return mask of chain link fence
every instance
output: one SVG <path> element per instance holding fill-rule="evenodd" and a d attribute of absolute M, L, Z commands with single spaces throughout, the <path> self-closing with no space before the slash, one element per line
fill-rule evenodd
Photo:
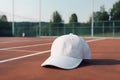
<path fill-rule="evenodd" d="M 39 26 L 39 22 L 15 22 L 14 30 L 14 34 L 13 36 L 17 37 L 26 36 L 24 37 L 29 37 L 46 36 L 58 36 L 66 34 L 73 33 L 78 35 L 90 37 L 91 35 L 91 26 L 90 24 L 86 25 L 75 23 L 68 24 L 60 23 L 53 23 L 41 22 L 41 26 Z M 95 23 L 94 21 L 93 34 L 94 32 L 93 36 L 96 37 L 120 37 L 120 21 L 96 21 Z M 12 26 L 12 22 L 0 22 L 0 36 L 12 36 L 12 29 L 13 31 Z"/>
<path fill-rule="evenodd" d="M 61 23 L 41 23 L 41 26 L 39 26 L 39 23 L 35 22 L 20 22 L 22 23 L 18 22 L 20 23 L 15 23 L 15 32 L 14 36 L 23 36 L 23 32 L 24 34 L 24 36 L 31 36 L 29 37 L 36 36 L 58 36 L 66 34 L 72 33 L 83 36 L 89 36 L 90 38 L 91 34 L 91 25 L 83 25 L 76 23 L 67 24 Z M 96 37 L 120 37 L 120 21 L 96 21 L 95 23 L 94 21 L 94 25 L 93 32 L 94 30 L 93 34 L 94 32 L 93 36 Z M 42 32 L 39 32 L 40 31 Z M 42 35 L 39 35 L 40 34 Z"/>
<path fill-rule="evenodd" d="M 94 24 L 94 36 L 108 37 L 120 37 L 120 21 L 96 21 Z"/>

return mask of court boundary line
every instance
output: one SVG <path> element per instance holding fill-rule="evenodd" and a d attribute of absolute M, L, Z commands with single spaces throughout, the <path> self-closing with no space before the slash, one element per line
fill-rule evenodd
<path fill-rule="evenodd" d="M 85 41 L 89 43 L 90 42 L 92 42 L 102 40 L 107 39 L 105 38 L 100 38 L 96 39 Z"/>
<path fill-rule="evenodd" d="M 52 44 L 53 43 L 42 43 L 44 44 L 40 44 L 28 45 L 22 46 L 12 47 L 4 48 L 0 48 L 0 50 L 6 50 L 13 49 L 22 48 L 31 47 L 40 46 Z M 97 38 L 99 39 L 95 39 L 86 41 L 87 42 L 95 41 L 105 39 L 107 38 Z"/>
<path fill-rule="evenodd" d="M 12 61 L 25 58 L 35 56 L 41 54 L 50 52 L 50 50 L 48 50 L 46 51 L 39 52 L 32 54 L 26 55 L 13 58 L 2 60 L 0 62 L 1 63 L 9 62 Z"/>
<path fill-rule="evenodd" d="M 39 52 L 41 51 L 37 51 L 25 50 L 14 50 L 8 49 L 10 50 L 0 50 L 1 51 L 11 51 L 22 52 L 32 52 L 37 53 L 35 52 Z"/>
<path fill-rule="evenodd" d="M 0 44 L 8 43 L 12 43 L 21 42 L 31 42 L 32 40 L 25 40 L 19 41 L 21 40 L 18 40 L 14 41 L 4 41 L 0 42 Z M 39 40 L 33 40 L 35 41 L 41 41 Z"/>
<path fill-rule="evenodd" d="M 20 59 L 26 58 L 34 56 L 41 54 L 50 52 L 50 50 L 46 50 L 46 51 L 39 52 L 27 55 L 17 57 L 8 59 L 2 60 L 0 60 L 0 63 L 3 63 L 12 61 Z M 87 43 L 92 42 L 103 40 L 105 40 L 107 38 L 103 38 L 101 39 L 89 40 L 85 42 L 89 42 Z"/>
<path fill-rule="evenodd" d="M 30 45 L 22 46 L 12 47 L 4 48 L 0 48 L 0 50 L 4 50 L 15 49 L 22 48 L 31 47 L 40 46 L 52 44 L 53 43 L 44 43 L 42 44 L 38 44 Z"/>
<path fill-rule="evenodd" d="M 31 42 L 36 41 L 41 41 L 43 39 L 38 39 L 40 40 L 25 40 L 19 41 L 21 40 L 11 41 L 4 41 L 0 42 L 0 44 L 8 43 L 12 43 L 21 42 L 29 42 L 33 41 Z M 45 39 L 43 40 L 47 40 L 49 39 Z"/>

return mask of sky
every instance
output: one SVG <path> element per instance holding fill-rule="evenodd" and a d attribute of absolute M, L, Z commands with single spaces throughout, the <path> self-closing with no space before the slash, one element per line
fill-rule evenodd
<path fill-rule="evenodd" d="M 52 17 L 53 12 L 58 11 L 60 14 L 64 22 L 69 22 L 69 17 L 70 19 L 71 14 L 76 13 L 78 18 L 78 21 L 81 22 L 87 22 L 92 14 L 92 10 L 93 2 L 94 1 L 94 11 L 98 11 L 100 10 L 100 6 L 105 6 L 106 11 L 110 11 L 111 7 L 112 9 L 113 4 L 117 2 L 118 0 L 14 0 L 14 12 L 15 15 L 14 20 L 17 21 L 42 21 L 49 22 Z M 4 14 L 7 15 L 8 21 L 12 21 L 13 17 L 12 18 L 13 13 L 12 2 L 13 0 L 0 0 L 0 15 Z"/>

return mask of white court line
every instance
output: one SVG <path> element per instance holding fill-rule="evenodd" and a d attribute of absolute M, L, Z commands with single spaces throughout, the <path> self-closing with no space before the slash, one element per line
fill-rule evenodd
<path fill-rule="evenodd" d="M 32 45 L 20 46 L 14 47 L 4 48 L 0 48 L 0 50 L 6 50 L 13 49 L 22 48 L 31 47 L 40 46 L 52 44 L 53 43 L 45 43 L 43 44 L 38 44 Z M 89 40 L 86 42 L 91 42 L 100 40 L 107 39 L 105 38 L 101 38 L 99 39 Z"/>
<path fill-rule="evenodd" d="M 24 50 L 9 50 L 12 49 L 23 48 L 27 47 L 31 47 L 40 46 L 52 44 L 53 43 L 47 43 L 43 44 L 39 44 L 33 45 L 21 46 L 15 47 L 5 48 L 1 48 L 0 50 L 15 51 L 26 52 L 39 52 L 37 51 Z M 85 42 L 91 42 L 101 40 L 105 39 L 106 38 L 101 38 L 99 39 L 89 40 Z"/>
<path fill-rule="evenodd" d="M 36 53 L 31 54 L 18 57 L 8 59 L 4 60 L 1 60 L 0 63 L 10 62 L 11 61 L 21 59 L 33 56 L 41 54 L 50 52 L 50 50 L 45 50 L 47 51 L 44 51 Z M 101 39 L 89 40 L 86 42 L 92 42 L 102 40 L 106 39 L 104 38 Z"/>
<path fill-rule="evenodd" d="M 39 40 L 23 40 L 19 41 L 21 40 L 15 41 L 10 41 L 0 42 L 0 44 L 3 43 L 11 43 L 24 42 L 30 42 L 37 41 L 41 41 L 41 39 Z M 49 39 L 45 39 L 43 40 L 47 40 Z"/>
<path fill-rule="evenodd" d="M 16 60 L 25 58 L 37 55 L 50 52 L 50 50 L 46 50 L 48 51 L 44 51 L 32 54 L 22 56 L 13 58 L 8 59 L 4 60 L 1 60 L 0 63 L 3 63 Z"/>
<path fill-rule="evenodd" d="M 5 50 L 6 51 L 11 51 L 22 52 L 34 52 L 35 53 L 40 51 L 36 51 L 26 50 Z M 3 51 L 4 51 L 4 50 L 3 50 Z"/>
<path fill-rule="evenodd" d="M 53 43 L 44 43 L 42 44 L 38 44 L 32 45 L 20 46 L 14 47 L 4 48 L 0 48 L 0 50 L 6 50 L 13 49 L 22 48 L 31 47 L 40 46 L 52 44 Z"/>
<path fill-rule="evenodd" d="M 98 38 L 100 39 L 96 39 L 85 41 L 89 43 L 90 42 L 92 42 L 102 40 L 107 39 L 105 38 Z"/>

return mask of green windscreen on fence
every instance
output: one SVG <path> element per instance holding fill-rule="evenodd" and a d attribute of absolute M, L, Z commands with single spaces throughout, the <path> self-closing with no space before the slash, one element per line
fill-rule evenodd
<path fill-rule="evenodd" d="M 91 24 L 83 25 L 79 23 L 80 24 L 76 23 L 71 24 L 63 23 L 53 23 L 45 22 L 41 22 L 41 26 L 39 26 L 39 22 L 15 22 L 14 29 L 14 34 L 13 36 L 19 37 L 24 36 L 28 37 L 45 36 L 58 36 L 66 34 L 72 33 L 82 36 L 91 36 Z M 97 21 L 95 22 L 94 23 L 93 32 L 93 36 L 96 37 L 120 37 L 120 21 Z M 12 22 L 0 22 L 0 36 L 12 36 L 12 32 L 13 28 L 12 26 Z"/>
<path fill-rule="evenodd" d="M 45 23 L 42 22 L 40 27 L 39 24 L 40 23 L 35 22 L 37 23 L 27 22 L 29 23 L 25 22 L 27 23 L 14 23 L 16 24 L 15 27 L 15 36 L 22 36 L 23 33 L 25 33 L 25 36 L 58 36 L 66 34 L 72 33 L 82 36 L 91 36 L 91 24 L 85 25 L 79 24 L 81 23 L 77 24 L 75 23 L 71 24 L 57 23 L 46 23 L 44 22 Z M 120 21 L 97 21 L 95 22 L 94 23 L 93 32 L 93 36 L 96 37 L 120 37 Z"/>

